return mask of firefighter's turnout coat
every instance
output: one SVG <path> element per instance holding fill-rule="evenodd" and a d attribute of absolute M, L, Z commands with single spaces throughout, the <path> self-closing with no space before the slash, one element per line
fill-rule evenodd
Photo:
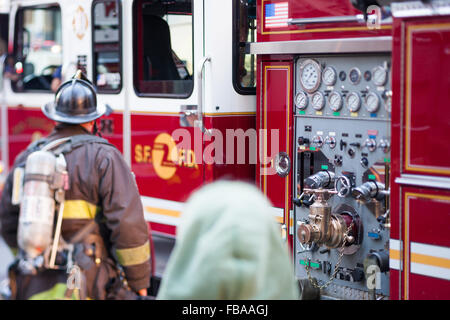
<path fill-rule="evenodd" d="M 77 232 L 94 219 L 96 222 L 94 230 L 91 234 L 83 239 L 82 262 L 80 266 L 84 271 L 87 298 L 96 299 L 111 299 L 133 297 L 128 293 L 149 287 L 151 270 L 150 259 L 149 230 L 143 214 L 143 209 L 135 179 L 119 151 L 105 140 L 95 139 L 74 147 L 68 153 L 64 153 L 67 164 L 70 188 L 66 191 L 61 235 L 66 240 L 72 238 Z M 67 293 L 68 274 L 66 270 L 52 270 L 46 269 L 33 276 L 16 274 L 13 293 L 16 299 L 29 299 L 64 298 Z M 1 233 L 10 248 L 17 248 L 17 235 L 20 207 L 12 205 L 11 200 L 14 170 L 11 170 L 4 187 L 0 207 Z M 45 140 L 50 141 L 64 137 L 90 134 L 82 126 L 75 125 L 58 124 Z M 32 148 L 30 146 L 15 159 L 14 167 L 24 163 Z M 121 282 L 118 275 L 121 268 L 124 272 L 126 280 Z M 122 283 L 128 283 L 130 290 L 123 290 Z M 76 291 L 69 296 L 74 298 Z"/>

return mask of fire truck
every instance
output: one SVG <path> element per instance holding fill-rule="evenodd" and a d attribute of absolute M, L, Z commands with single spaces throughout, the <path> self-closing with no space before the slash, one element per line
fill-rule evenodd
<path fill-rule="evenodd" d="M 42 105 L 53 99 L 52 88 L 81 69 L 97 88 L 99 101 L 110 106 L 111 112 L 99 120 L 101 134 L 118 147 L 135 174 L 147 220 L 154 236 L 157 270 L 159 258 L 166 259 L 174 242 L 184 204 L 191 193 L 203 185 L 223 178 L 243 180 L 257 185 L 273 205 L 271 209 L 292 256 L 292 261 L 303 299 L 450 299 L 450 242 L 448 222 L 450 209 L 450 154 L 445 137 L 449 128 L 449 119 L 444 107 L 449 98 L 450 1 L 248 0 L 209 1 L 192 0 L 88 0 L 70 1 L 48 0 L 10 0 L 8 17 L 8 56 L 4 57 L 2 87 L 0 94 L 1 114 L 1 173 L 4 179 L 18 153 L 32 141 L 48 133 L 54 125 L 39 111 Z"/>

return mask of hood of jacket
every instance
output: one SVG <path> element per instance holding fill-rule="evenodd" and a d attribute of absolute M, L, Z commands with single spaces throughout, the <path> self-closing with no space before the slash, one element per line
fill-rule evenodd
<path fill-rule="evenodd" d="M 166 269 L 157 299 L 204 299 L 208 300 L 251 299 L 298 299 L 298 288 L 294 275 L 293 265 L 288 252 L 287 244 L 282 240 L 280 230 L 271 211 L 271 204 L 256 187 L 245 183 L 233 181 L 222 181 L 208 185 L 193 194 L 186 205 L 178 230 L 177 240 Z"/>

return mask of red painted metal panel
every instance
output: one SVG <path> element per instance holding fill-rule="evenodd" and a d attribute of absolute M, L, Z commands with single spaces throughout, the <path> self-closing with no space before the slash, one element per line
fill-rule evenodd
<path fill-rule="evenodd" d="M 316 25 L 313 24 L 301 27 L 293 26 L 267 27 L 264 22 L 264 18 L 267 14 L 267 5 L 284 3 L 288 3 L 288 17 L 293 19 L 300 18 L 308 18 L 357 15 L 362 13 L 351 5 L 350 1 L 344 0 L 333 1 L 323 0 L 307 0 L 303 1 L 289 0 L 258 0 L 257 15 L 257 42 L 298 40 L 307 40 L 316 39 L 366 37 L 387 35 L 391 35 L 391 25 L 381 25 L 381 29 L 369 29 L 366 24 L 350 23 L 332 23 Z"/>
<path fill-rule="evenodd" d="M 450 240 L 448 236 L 449 229 L 447 223 L 450 219 L 450 191 L 411 187 L 402 187 L 401 192 L 402 206 L 403 210 L 401 219 L 402 223 L 403 259 L 403 273 L 402 277 L 403 287 L 403 299 L 424 299 L 424 293 L 434 291 L 432 296 L 444 299 L 449 296 L 447 292 L 443 295 L 438 295 L 442 287 L 449 287 L 450 281 L 439 278 L 444 277 L 450 267 L 450 259 L 448 259 L 447 253 L 450 248 Z M 430 279 L 430 282 L 419 280 L 424 276 Z M 423 246 L 426 250 L 416 250 L 417 246 Z M 422 277 L 416 277 L 417 274 Z"/>
<path fill-rule="evenodd" d="M 408 215 L 405 219 L 405 223 L 408 223 L 407 218 L 409 218 L 409 225 L 406 226 L 410 235 L 409 241 L 441 246 L 450 247 L 449 227 L 447 223 L 450 221 L 450 192 L 438 190 L 428 190 L 424 188 L 402 188 L 405 210 Z"/>
<path fill-rule="evenodd" d="M 391 239 L 399 239 L 402 245 L 400 257 L 403 267 L 402 271 L 391 270 L 391 298 L 412 299 L 448 299 L 449 281 L 444 279 L 448 268 L 448 260 L 445 255 L 450 245 L 448 234 L 448 223 L 450 216 L 450 192 L 431 188 L 400 185 L 394 181 L 403 173 L 427 175 L 449 176 L 450 170 L 449 153 L 446 138 L 449 127 L 449 112 L 443 107 L 450 96 L 448 91 L 450 64 L 447 58 L 450 35 L 450 25 L 448 17 L 416 17 L 410 18 L 394 19 L 393 28 L 392 75 L 392 137 L 391 160 L 392 165 L 391 186 Z"/>
<path fill-rule="evenodd" d="M 403 63 L 404 56 L 402 39 L 403 27 L 402 21 L 398 19 L 394 19 L 393 26 L 392 60 L 391 86 L 393 94 L 392 98 L 391 127 L 391 173 L 390 180 L 391 192 L 390 196 L 391 206 L 390 221 L 391 225 L 390 234 L 390 238 L 400 241 L 402 236 L 401 210 L 402 206 L 400 190 L 400 186 L 395 183 L 395 179 L 400 176 L 401 168 L 401 142 L 402 137 L 401 132 L 401 117 L 402 113 L 401 108 L 402 95 L 400 94 L 401 90 Z M 399 270 L 390 269 L 390 299 L 402 299 L 403 295 L 403 272 Z M 401 259 L 401 252 L 398 252 L 398 259 Z"/>
<path fill-rule="evenodd" d="M 195 163 L 201 156 L 202 140 L 197 141 L 200 152 L 195 153 L 194 128 L 185 128 L 190 133 L 191 139 L 190 144 L 191 146 L 182 151 L 178 150 L 177 155 L 179 156 L 178 160 L 174 163 L 171 153 L 176 144 L 172 136 L 173 131 L 180 127 L 180 120 L 178 115 L 162 115 L 140 114 L 132 114 L 131 117 L 132 128 L 131 133 L 131 158 L 132 168 L 136 176 L 136 180 L 140 191 L 142 195 L 163 199 L 178 201 L 185 201 L 189 195 L 191 191 L 203 184 L 203 163 Z"/>
<path fill-rule="evenodd" d="M 271 154 L 273 149 L 275 153 L 278 151 L 287 151 L 288 146 L 286 143 L 288 136 L 287 130 L 292 123 L 291 115 L 292 111 L 291 93 L 292 85 L 291 77 L 292 69 L 292 63 L 270 63 L 263 63 L 263 84 L 262 111 L 261 115 L 262 121 L 262 125 L 260 129 L 267 130 L 267 146 L 264 148 L 264 141 L 261 151 L 263 155 L 268 158 L 265 170 L 260 171 L 262 182 L 262 190 L 269 198 L 272 202 L 274 206 L 281 208 L 285 206 L 285 192 L 281 192 L 285 189 L 285 179 L 273 174 L 273 164 L 276 154 Z M 272 133 L 276 133 L 278 129 L 278 139 L 272 141 Z M 278 150 L 271 148 L 275 148 L 278 144 Z M 289 115 L 287 113 L 289 107 L 290 109 Z"/>
<path fill-rule="evenodd" d="M 397 300 L 401 299 L 401 294 L 400 292 L 401 286 L 399 286 L 400 272 L 399 270 L 392 269 L 391 268 L 389 272 L 390 286 L 389 299 L 392 300 Z"/>
<path fill-rule="evenodd" d="M 402 70 L 403 65 L 402 62 L 404 58 L 402 44 L 402 31 L 403 29 L 401 21 L 402 20 L 394 19 L 394 24 L 393 43 L 391 61 L 392 61 L 391 86 L 393 94 L 392 98 L 391 127 L 391 174 L 390 178 L 391 194 L 391 224 L 390 237 L 394 239 L 400 239 L 401 235 L 400 214 L 401 210 L 400 191 L 399 185 L 395 184 L 395 179 L 400 176 L 401 170 L 401 142 L 402 136 L 401 127 L 402 123 L 401 118 L 402 112 L 401 108 L 402 94 L 401 96 Z"/>
<path fill-rule="evenodd" d="M 434 278 L 424 276 L 416 274 L 410 274 L 410 292 L 409 299 L 416 300 L 450 300 L 450 281 Z"/>
<path fill-rule="evenodd" d="M 165 235 L 171 235 L 175 236 L 176 234 L 176 227 L 174 226 L 152 222 L 147 224 L 149 224 L 150 231 L 151 230 L 157 233 L 161 233 Z"/>
<path fill-rule="evenodd" d="M 182 202 L 186 201 L 192 191 L 204 184 L 203 171 L 208 172 L 206 181 L 212 181 L 223 177 L 235 179 L 240 179 L 254 182 L 254 165 L 248 163 L 238 164 L 236 158 L 238 154 L 236 150 L 237 142 L 235 144 L 234 163 L 227 164 L 226 157 L 226 129 L 232 130 L 241 129 L 245 132 L 249 129 L 254 129 L 255 115 L 237 115 L 205 117 L 205 127 L 220 131 L 223 137 L 223 163 L 214 162 L 209 165 L 205 165 L 203 149 L 214 142 L 214 139 L 204 142 L 205 137 L 197 129 L 185 127 L 180 128 L 180 120 L 178 115 L 133 114 L 131 119 L 132 125 L 132 141 L 131 145 L 132 155 L 132 168 L 136 175 L 138 185 L 142 194 L 146 196 Z M 176 141 L 171 137 L 176 129 L 186 130 L 190 137 L 190 147 L 177 151 L 179 157 L 175 164 L 171 163 L 168 158 L 170 143 L 174 146 L 183 141 Z M 163 156 L 159 155 L 162 151 Z"/>
<path fill-rule="evenodd" d="M 404 150 L 405 156 L 404 163 L 404 172 L 450 176 L 450 149 L 442 146 L 448 145 L 448 133 L 450 129 L 450 113 L 446 107 L 450 98 L 450 76 L 450 60 L 448 56 L 450 52 L 450 23 L 448 19 L 438 19 L 422 19 L 416 22 L 409 22 L 405 24 L 405 50 L 404 97 Z"/>
<path fill-rule="evenodd" d="M 256 117 L 254 113 L 237 113 L 235 114 L 227 115 L 209 116 L 205 117 L 205 128 L 213 128 L 221 132 L 223 139 L 223 152 L 222 163 L 215 163 L 209 166 L 205 170 L 205 174 L 210 171 L 209 180 L 226 179 L 236 179 L 248 182 L 254 184 L 255 180 L 256 165 L 257 147 L 258 138 L 256 130 Z M 226 143 L 227 136 L 233 139 L 233 144 L 234 148 L 231 153 L 227 148 Z M 214 143 L 214 139 L 205 143 L 205 149 L 212 143 Z M 241 133 L 247 135 L 243 138 L 238 138 Z M 244 141 L 245 145 L 241 146 L 239 141 Z M 256 138 L 255 142 L 250 139 Z M 236 138 L 232 138 L 234 134 Z"/>
<path fill-rule="evenodd" d="M 259 91 L 257 122 L 258 132 L 267 132 L 261 138 L 259 145 L 259 164 L 256 178 L 262 191 L 271 201 L 275 207 L 284 209 L 284 216 L 283 221 L 288 229 L 290 223 L 288 218 L 292 199 L 291 184 L 292 173 L 283 178 L 276 174 L 274 170 L 274 165 L 275 157 L 278 152 L 286 152 L 293 162 L 292 147 L 292 139 L 293 117 L 292 107 L 293 77 L 293 64 L 292 60 L 287 61 L 263 62 L 261 59 L 259 65 L 262 78 L 258 79 L 260 88 Z"/>
<path fill-rule="evenodd" d="M 8 129 L 9 147 L 9 164 L 12 166 L 17 155 L 27 147 L 31 142 L 48 134 L 52 129 L 54 125 L 54 121 L 50 120 L 44 116 L 40 108 L 25 108 L 21 105 L 16 107 L 8 108 L 8 115 L 9 125 Z"/>

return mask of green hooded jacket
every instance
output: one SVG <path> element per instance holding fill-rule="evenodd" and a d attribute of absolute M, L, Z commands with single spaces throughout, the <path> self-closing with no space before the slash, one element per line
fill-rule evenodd
<path fill-rule="evenodd" d="M 186 205 L 178 230 L 177 241 L 168 263 L 158 294 L 157 299 L 247 300 L 270 299 L 299 299 L 298 286 L 294 276 L 293 266 L 289 256 L 287 245 L 282 239 L 280 230 L 271 211 L 271 205 L 256 187 L 241 182 L 231 181 L 221 181 L 209 185 L 194 193 Z"/>

